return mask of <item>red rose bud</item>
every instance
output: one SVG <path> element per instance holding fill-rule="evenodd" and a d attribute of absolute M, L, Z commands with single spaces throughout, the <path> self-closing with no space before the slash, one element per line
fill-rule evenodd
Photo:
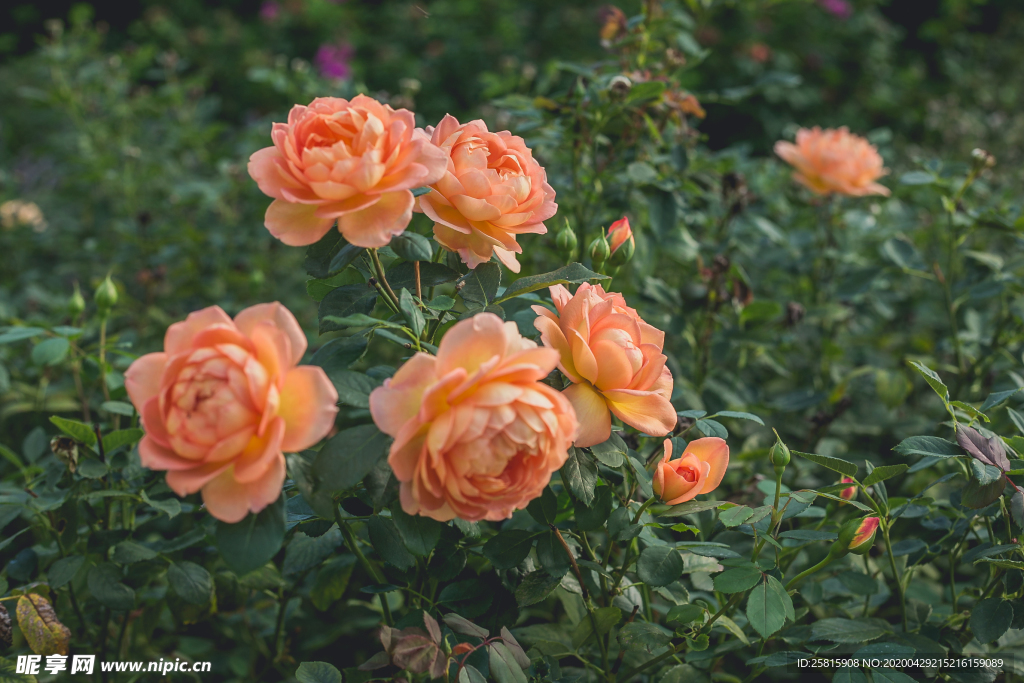
<path fill-rule="evenodd" d="M 867 554 L 873 544 L 876 532 L 880 523 L 880 518 L 876 517 L 867 517 L 861 521 L 856 530 L 856 532 L 848 547 L 849 551 L 862 555 Z"/>
<path fill-rule="evenodd" d="M 635 240 L 627 216 L 615 222 L 609 227 L 607 237 L 611 250 L 610 265 L 617 267 L 625 264 L 631 259 L 635 251 Z"/>
<path fill-rule="evenodd" d="M 856 486 L 851 486 L 841 490 L 839 494 L 839 497 L 846 501 L 852 500 L 856 495 L 857 490 Z M 843 477 L 840 483 L 846 484 L 847 483 L 853 483 L 853 479 L 850 477 Z"/>

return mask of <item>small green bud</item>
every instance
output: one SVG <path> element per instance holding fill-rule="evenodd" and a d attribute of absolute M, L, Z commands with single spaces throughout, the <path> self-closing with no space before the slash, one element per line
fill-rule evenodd
<path fill-rule="evenodd" d="M 781 475 L 790 462 L 791 458 L 791 453 L 787 446 L 782 442 L 776 431 L 777 442 L 771 449 L 769 453 L 769 459 L 773 466 L 777 475 Z"/>
<path fill-rule="evenodd" d="M 73 294 L 69 298 L 67 304 L 68 312 L 72 317 L 76 317 L 84 312 L 86 305 L 86 303 L 80 289 L 79 285 L 75 282 Z"/>
<path fill-rule="evenodd" d="M 605 236 L 601 234 L 590 243 L 589 252 L 595 269 L 600 271 L 610 255 L 610 247 Z"/>
<path fill-rule="evenodd" d="M 578 242 L 575 232 L 570 226 L 567 219 L 564 226 L 556 235 L 556 245 L 560 252 L 568 259 L 572 259 L 577 250 Z"/>
<path fill-rule="evenodd" d="M 101 315 L 106 315 L 117 304 L 118 298 L 118 293 L 116 287 L 108 274 L 102 283 L 97 288 L 95 292 L 94 299 Z"/>

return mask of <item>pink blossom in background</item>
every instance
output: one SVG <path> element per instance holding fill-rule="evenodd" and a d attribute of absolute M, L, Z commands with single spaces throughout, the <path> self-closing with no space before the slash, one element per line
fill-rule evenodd
<path fill-rule="evenodd" d="M 314 61 L 320 73 L 323 77 L 341 80 L 347 79 L 351 74 L 349 61 L 354 51 L 351 45 L 344 43 L 337 44 L 325 44 L 320 46 L 315 57 Z"/>
<path fill-rule="evenodd" d="M 280 13 L 280 5 L 272 0 L 267 0 L 261 4 L 259 15 L 265 21 L 271 22 L 277 19 Z"/>
<path fill-rule="evenodd" d="M 853 12 L 853 8 L 851 4 L 848 0 L 819 0 L 820 6 L 826 11 L 838 18 L 845 20 L 849 18 Z"/>

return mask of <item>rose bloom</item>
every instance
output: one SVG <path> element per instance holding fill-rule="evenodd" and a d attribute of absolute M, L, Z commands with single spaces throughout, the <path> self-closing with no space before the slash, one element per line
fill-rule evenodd
<path fill-rule="evenodd" d="M 217 305 L 190 314 L 185 321 L 172 324 L 166 332 L 163 352 L 146 354 L 132 363 L 125 376 L 125 386 L 147 432 L 138 446 L 142 464 L 152 470 L 167 470 L 166 484 L 181 497 L 199 490 L 211 515 L 231 524 L 265 508 L 279 498 L 286 470 L 283 451 L 296 452 L 314 445 L 333 428 L 338 394 L 321 367 L 297 366 L 307 347 L 306 338 L 292 314 L 278 302 L 245 308 L 233 320 Z"/>
<path fill-rule="evenodd" d="M 552 474 L 564 464 L 578 426 L 571 404 L 560 392 L 541 382 L 557 365 L 557 353 L 522 337 L 513 322 L 503 323 L 495 314 L 481 313 L 452 327 L 441 340 L 436 357 L 418 352 L 370 396 L 370 411 L 379 429 L 394 437 L 388 461 L 400 484 L 400 498 L 403 511 L 445 521 L 458 517 L 469 521 L 506 519 L 542 493 Z"/>
<path fill-rule="evenodd" d="M 874 181 L 888 173 L 876 148 L 865 139 L 850 133 L 845 126 L 837 130 L 816 128 L 810 129 L 800 129 L 797 133 L 795 144 L 784 141 L 775 142 L 775 153 L 795 168 L 794 179 L 816 193 L 824 195 L 835 193 L 848 196 L 890 195 L 889 189 Z"/>
<path fill-rule="evenodd" d="M 664 443 L 664 454 L 654 474 L 652 485 L 654 491 L 666 504 L 674 505 L 689 501 L 698 495 L 712 492 L 720 485 L 729 463 L 729 448 L 723 439 L 716 437 L 708 437 L 695 440 L 687 444 L 683 453 L 679 458 L 672 460 L 672 439 L 666 439 Z"/>
<path fill-rule="evenodd" d="M 349 101 L 341 98 L 317 98 L 308 106 L 295 105 L 290 112 L 287 123 L 274 123 L 272 131 L 273 146 L 256 151 L 249 159 L 248 172 L 265 194 L 274 198 L 265 215 L 265 225 L 274 236 L 289 246 L 303 246 L 317 242 L 335 223 L 346 240 L 356 246 L 369 248 L 387 246 L 392 236 L 402 233 L 410 223 L 414 201 L 411 189 L 436 182 L 445 172 L 445 154 L 415 128 L 414 113 L 404 109 L 395 110 L 363 94 Z"/>
<path fill-rule="evenodd" d="M 611 435 L 611 414 L 646 434 L 662 437 L 673 429 L 677 421 L 676 411 L 670 403 L 673 381 L 663 353 L 664 333 L 643 321 L 634 309 L 628 307 L 620 293 L 606 293 L 601 286 L 583 283 L 572 296 L 563 285 L 551 286 L 550 291 L 557 314 L 542 306 L 532 306 L 538 317 L 533 324 L 540 331 L 543 344 L 558 351 L 560 369 L 573 384 L 563 391 L 572 403 L 580 423 L 580 431 L 575 445 L 585 447 L 604 442 Z"/>
<path fill-rule="evenodd" d="M 628 218 L 624 217 L 612 223 L 608 230 L 607 236 L 610 247 L 610 252 L 613 256 L 627 241 L 631 246 L 635 246 L 635 242 Z"/>
<path fill-rule="evenodd" d="M 458 253 L 471 269 L 495 256 L 514 273 L 521 269 L 514 254 L 523 252 L 515 237 L 526 233 L 545 234 L 547 230 L 543 222 L 556 214 L 555 192 L 547 181 L 545 170 L 538 164 L 522 138 L 505 131 L 495 133 L 489 132 L 484 122 L 479 120 L 462 124 L 448 114 L 435 128 L 426 128 L 432 142 L 448 153 L 447 170 L 442 177 L 431 182 L 432 191 L 418 198 L 418 208 L 434 221 L 434 237 L 440 244 Z"/>

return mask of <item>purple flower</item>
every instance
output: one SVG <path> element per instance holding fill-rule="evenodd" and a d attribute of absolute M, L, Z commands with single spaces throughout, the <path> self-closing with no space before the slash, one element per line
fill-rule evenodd
<path fill-rule="evenodd" d="M 845 20 L 849 18 L 853 12 L 853 8 L 848 0 L 819 0 L 819 3 L 822 8 L 837 18 Z"/>
<path fill-rule="evenodd" d="M 349 61 L 354 51 L 351 45 L 346 43 L 321 45 L 317 52 L 314 61 L 322 77 L 345 81 L 351 74 Z"/>
<path fill-rule="evenodd" d="M 277 19 L 280 13 L 280 5 L 272 0 L 267 0 L 261 4 L 259 14 L 262 19 L 268 22 L 271 22 Z"/>

